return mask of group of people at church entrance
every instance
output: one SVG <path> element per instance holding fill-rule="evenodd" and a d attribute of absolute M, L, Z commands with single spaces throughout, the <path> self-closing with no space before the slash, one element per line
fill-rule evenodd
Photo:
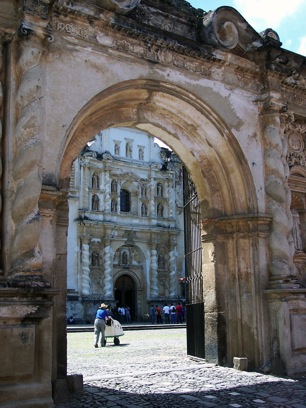
<path fill-rule="evenodd" d="M 177 303 L 175 306 L 172 302 L 171 305 L 165 304 L 162 308 L 158 305 L 155 306 L 153 305 L 150 306 L 149 315 L 151 324 L 164 324 L 162 323 L 169 324 L 177 324 L 185 322 L 186 314 L 186 310 L 185 306 L 181 305 L 181 303 Z"/>

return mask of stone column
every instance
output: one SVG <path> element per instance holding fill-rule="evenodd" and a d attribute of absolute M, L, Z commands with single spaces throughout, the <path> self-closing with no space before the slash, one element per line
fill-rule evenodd
<path fill-rule="evenodd" d="M 151 299 L 153 299 L 157 298 L 159 294 L 158 283 L 158 272 L 157 263 L 158 261 L 157 256 L 156 243 L 152 243 L 151 245 L 151 249 L 150 254 L 151 252 L 150 259 L 150 295 Z"/>
<path fill-rule="evenodd" d="M 170 292 L 169 294 L 171 298 L 173 298 L 177 296 L 177 266 L 176 259 L 177 255 L 176 246 L 176 237 L 172 237 L 171 242 L 171 249 L 169 253 L 169 274 Z"/>
<path fill-rule="evenodd" d="M 269 283 L 268 288 L 265 292 L 269 307 L 269 344 L 268 348 L 269 356 L 269 363 L 272 373 L 280 375 L 286 373 L 290 375 L 305 369 L 306 365 L 305 348 L 306 350 L 306 322 L 305 318 L 306 312 L 305 289 L 300 286 L 296 274 L 296 268 L 293 261 L 295 251 L 292 233 L 293 227 L 293 218 L 290 210 L 291 194 L 288 184 L 289 172 L 289 165 L 287 161 L 288 143 L 285 132 L 286 128 L 286 122 L 290 121 L 290 115 L 282 114 L 282 108 L 272 98 L 267 100 L 262 113 L 262 128 L 265 145 L 265 187 L 268 211 L 272 216 L 272 225 L 269 242 L 270 257 L 269 268 Z"/>
<path fill-rule="evenodd" d="M 262 126 L 263 136 L 265 143 L 265 187 L 268 211 L 272 216 L 272 223 L 269 241 L 270 256 L 269 269 L 270 277 L 269 288 L 287 288 L 300 287 L 296 283 L 295 268 L 293 263 L 292 244 L 292 217 L 290 209 L 291 195 L 288 184 L 289 168 L 286 158 L 287 154 L 287 142 L 284 133 L 284 128 L 281 124 L 281 106 L 269 99 L 266 103 L 262 112 Z"/>
<path fill-rule="evenodd" d="M 89 296 L 90 294 L 90 271 L 89 264 L 90 266 L 89 249 L 89 238 L 85 237 L 81 237 L 82 248 L 81 267 L 81 294 L 84 296 Z"/>
<path fill-rule="evenodd" d="M 53 360 L 52 379 L 63 378 L 67 377 L 67 341 L 66 318 L 67 277 L 67 241 L 68 219 L 68 209 L 67 194 L 49 186 L 44 186 L 39 201 L 39 207 L 42 218 L 42 232 L 40 238 L 40 245 L 42 249 L 43 257 L 42 262 L 44 274 L 55 288 L 59 289 L 59 294 L 54 298 L 53 325 L 52 331 L 53 337 L 52 345 L 53 349 Z"/>
<path fill-rule="evenodd" d="M 174 174 L 172 178 L 169 179 L 167 184 L 168 190 L 168 204 L 169 208 L 168 217 L 170 218 L 174 218 L 175 210 L 175 191 L 173 187 L 175 182 L 174 181 Z"/>
<path fill-rule="evenodd" d="M 41 215 L 38 208 L 38 202 L 42 185 L 42 160 L 43 150 L 41 136 L 43 132 L 43 95 L 42 91 L 43 77 L 42 65 L 43 43 L 47 36 L 44 27 L 39 25 L 41 22 L 31 14 L 24 16 L 18 33 L 10 46 L 9 51 L 7 80 L 10 84 L 10 93 L 7 97 L 8 115 L 6 119 L 5 172 L 4 188 L 6 192 L 4 209 L 5 231 L 4 255 L 6 263 L 6 275 L 9 275 L 9 283 L 11 287 L 26 287 L 31 286 L 50 287 L 42 273 L 42 259 L 39 239 L 41 228 Z M 48 9 L 47 0 L 44 7 Z"/>
<path fill-rule="evenodd" d="M 87 166 L 86 162 L 83 162 L 82 171 L 81 190 L 81 204 L 82 208 L 87 209 L 91 209 L 91 197 L 89 194 L 90 179 L 89 178 L 89 170 Z"/>
<path fill-rule="evenodd" d="M 2 156 L 5 177 L 2 178 L 2 191 L 6 191 L 3 197 L 2 230 L 4 237 L 2 249 L 3 269 L 0 296 L 1 319 L 0 324 L 1 361 L 0 376 L 1 388 L 0 405 L 11 406 L 18 408 L 26 406 L 39 407 L 53 407 L 52 388 L 54 361 L 53 345 L 57 335 L 53 332 L 54 298 L 60 291 L 52 288 L 54 252 L 53 222 L 56 217 L 54 208 L 39 208 L 43 176 L 42 166 L 44 126 L 44 93 L 42 87 L 44 83 L 43 60 L 44 43 L 49 39 L 47 30 L 49 1 L 40 2 L 18 2 L 19 15 L 15 19 L 20 25 L 11 42 L 7 42 L 5 73 L 1 76 L 5 82 L 5 121 Z M 51 244 L 42 259 L 41 243 L 42 239 Z M 2 102 L 2 91 L 0 86 L 0 105 Z M 14 29 L 12 24 L 9 31 Z"/>
<path fill-rule="evenodd" d="M 105 203 L 104 207 L 104 211 L 107 213 L 111 212 L 111 198 L 110 191 L 111 193 L 110 186 L 110 170 L 106 167 L 105 166 L 104 179 L 105 195 L 105 199 L 104 203 Z"/>
<path fill-rule="evenodd" d="M 155 190 L 156 184 L 154 179 L 152 176 L 150 183 L 149 199 L 150 199 L 149 205 L 150 207 L 150 212 L 149 216 L 152 218 L 156 217 L 156 213 L 155 196 Z"/>
<path fill-rule="evenodd" d="M 108 299 L 113 299 L 113 281 L 112 277 L 111 258 L 111 251 L 110 240 L 106 240 L 105 242 L 104 253 L 104 296 L 105 300 Z"/>
<path fill-rule="evenodd" d="M 265 272 L 267 257 L 266 248 L 271 217 L 247 215 L 208 220 L 202 221 L 202 241 L 203 245 L 202 256 L 202 263 L 205 323 L 205 360 L 220 364 L 231 364 L 234 357 L 248 357 L 250 368 L 257 369 L 263 364 L 267 353 L 267 339 L 269 332 L 267 321 L 268 309 L 263 307 L 264 297 L 264 290 L 269 280 Z"/>
<path fill-rule="evenodd" d="M 2 186 L 2 156 L 3 154 L 2 147 L 3 119 L 1 114 L 0 119 L 0 147 L 1 145 L 0 152 L 0 180 Z M 3 44 L 3 35 L 0 31 L 0 78 L 4 77 L 3 76 L 3 51 L 4 53 Z M 0 112 L 3 112 L 3 85 L 0 79 Z M 0 280 L 3 275 L 4 271 L 3 270 L 3 260 L 0 265 Z M 2 194 L 0 194 L 0 213 L 2 213 Z M 0 238 L 0 249 L 2 249 L 2 235 Z M 2 222 L 1 224 L 1 231 L 2 229 Z"/>

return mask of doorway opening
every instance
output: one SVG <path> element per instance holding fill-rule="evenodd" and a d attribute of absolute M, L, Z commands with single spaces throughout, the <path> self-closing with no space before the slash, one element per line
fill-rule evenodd
<path fill-rule="evenodd" d="M 137 315 L 136 304 L 136 286 L 134 280 L 127 274 L 122 275 L 115 281 L 114 286 L 116 308 L 123 307 L 129 307 L 130 311 L 131 319 L 134 320 Z"/>

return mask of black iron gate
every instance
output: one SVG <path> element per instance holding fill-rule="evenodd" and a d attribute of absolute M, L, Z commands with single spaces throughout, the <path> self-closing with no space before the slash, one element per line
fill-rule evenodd
<path fill-rule="evenodd" d="M 186 298 L 187 320 L 187 355 L 194 356 L 200 358 L 205 358 L 205 338 L 204 315 L 203 283 L 202 270 L 202 251 L 201 236 L 200 213 L 200 208 L 197 193 L 194 184 L 186 170 L 187 169 L 183 169 L 184 201 L 185 246 L 185 263 L 186 285 Z"/>

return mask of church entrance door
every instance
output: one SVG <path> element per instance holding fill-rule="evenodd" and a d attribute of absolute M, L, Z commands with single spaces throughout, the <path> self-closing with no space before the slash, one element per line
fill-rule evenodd
<path fill-rule="evenodd" d="M 129 275 L 125 274 L 120 276 L 116 281 L 114 286 L 115 288 L 115 299 L 117 307 L 122 306 L 120 307 L 125 307 L 129 306 L 132 320 L 136 317 L 136 286 L 134 281 Z"/>

